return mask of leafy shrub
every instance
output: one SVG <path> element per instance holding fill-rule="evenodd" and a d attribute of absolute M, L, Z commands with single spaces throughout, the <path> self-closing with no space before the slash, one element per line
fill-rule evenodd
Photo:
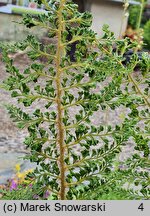
<path fill-rule="evenodd" d="M 96 33 L 91 30 L 92 18 L 91 14 L 87 12 L 83 13 L 78 12 L 77 5 L 68 0 L 57 0 L 48 2 L 38 0 L 38 3 L 44 3 L 47 10 L 47 12 L 36 17 L 29 16 L 24 16 L 23 24 L 30 28 L 36 26 L 40 28 L 46 28 L 49 32 L 49 37 L 57 40 L 56 44 L 43 45 L 34 36 L 29 35 L 26 40 L 13 46 L 6 46 L 2 45 L 3 51 L 3 60 L 6 65 L 6 71 L 11 75 L 3 83 L 3 87 L 11 92 L 11 96 L 17 98 L 18 102 L 25 106 L 21 109 L 19 106 L 9 105 L 7 106 L 10 116 L 17 124 L 19 128 L 27 128 L 29 133 L 24 142 L 26 146 L 30 149 L 30 154 L 26 157 L 32 162 L 36 162 L 39 166 L 27 177 L 34 179 L 39 188 L 45 188 L 51 192 L 49 199 L 79 199 L 82 197 L 89 200 L 88 192 L 90 193 L 99 187 L 99 194 L 102 198 L 105 194 L 111 194 L 116 185 L 123 197 L 124 192 L 123 188 L 127 183 L 131 186 L 141 186 L 135 192 L 128 188 L 127 193 L 131 190 L 135 199 L 141 198 L 148 199 L 149 195 L 149 184 L 148 167 L 150 123 L 149 76 L 150 61 L 147 53 L 143 53 L 142 57 L 139 59 L 135 51 L 129 62 L 124 65 L 125 58 L 124 54 L 130 49 L 136 50 L 137 43 L 133 43 L 128 39 L 120 40 L 116 40 L 113 33 L 108 30 L 108 26 L 103 27 L 104 35 L 100 40 L 96 38 Z M 14 52 L 23 49 L 31 60 L 31 65 L 28 65 L 22 72 L 15 66 L 13 60 L 9 57 L 9 53 Z M 114 112 L 118 109 L 125 110 L 120 115 L 118 124 L 113 124 L 100 120 L 97 125 L 93 120 L 96 113 L 102 117 L 106 116 L 106 112 Z M 134 145 L 134 150 L 130 153 L 130 157 L 121 161 L 119 158 L 121 153 L 131 139 Z M 73 62 L 67 54 L 75 42 L 74 60 Z M 135 77 L 134 68 L 138 65 L 141 69 L 140 73 Z M 38 60 L 43 56 L 48 60 L 43 64 Z M 41 110 L 38 105 L 39 101 L 43 101 Z M 33 112 L 29 112 L 28 108 L 32 108 Z M 93 199 L 98 199 L 94 194 Z"/>
<path fill-rule="evenodd" d="M 143 39 L 145 43 L 144 47 L 148 49 L 150 48 L 150 37 L 149 31 L 150 31 L 149 21 L 148 16 L 149 18 L 149 13 L 146 11 L 148 10 L 145 6 L 147 2 L 148 1 L 139 0 L 140 4 L 141 2 L 141 6 L 139 5 L 135 5 L 130 7 L 129 14 L 129 28 L 128 28 L 126 33 L 127 35 L 128 36 L 133 39 L 139 40 L 139 42 L 141 41 L 141 45 L 143 45 L 142 43 Z M 142 41 L 140 40 L 142 39 Z M 140 49 L 140 46 L 139 47 Z"/>
<path fill-rule="evenodd" d="M 40 188 L 40 186 L 35 184 L 19 184 L 17 187 L 12 189 L 8 187 L 9 188 L 4 189 L 0 189 L 0 193 L 2 194 L 1 200 L 34 200 L 43 199 L 47 199 L 48 196 L 47 195 L 43 188 Z M 48 194 L 49 196 L 49 193 Z"/>
<path fill-rule="evenodd" d="M 146 48 L 147 46 L 150 50 L 150 19 L 144 26 L 144 41 L 146 44 Z"/>
<path fill-rule="evenodd" d="M 33 199 L 38 196 L 37 194 L 39 190 L 37 190 L 37 187 L 33 186 L 33 181 L 32 184 L 30 183 L 31 181 L 26 180 L 27 175 L 33 171 L 32 169 L 21 172 L 21 169 L 20 164 L 16 164 L 15 167 L 15 175 L 10 179 L 8 179 L 7 184 L 3 185 L 2 186 L 0 190 L 1 199 L 8 200 L 26 200 Z"/>
<path fill-rule="evenodd" d="M 2 195 L 1 201 L 2 200 L 33 200 L 33 193 L 31 189 L 27 187 L 25 188 L 24 188 L 20 186 L 19 186 L 17 190 L 12 190 L 6 189 L 0 190 L 0 192 Z"/>
<path fill-rule="evenodd" d="M 129 18 L 128 22 L 130 26 L 134 29 L 136 29 L 138 24 L 139 20 L 140 17 L 138 16 L 142 16 L 141 18 L 141 22 L 140 24 L 142 28 L 143 26 L 146 22 L 147 20 L 145 16 L 144 17 L 145 5 L 147 4 L 147 0 L 143 1 L 144 0 L 137 0 L 137 2 L 141 3 L 141 7 L 140 5 L 134 5 L 130 6 L 129 11 Z M 140 12 L 142 6 L 142 14 L 140 15 Z"/>
<path fill-rule="evenodd" d="M 140 7 L 138 6 L 131 6 L 129 10 L 129 22 L 128 20 L 129 25 L 131 25 L 133 29 L 136 29 L 138 20 L 140 18 L 138 16 L 140 12 Z"/>

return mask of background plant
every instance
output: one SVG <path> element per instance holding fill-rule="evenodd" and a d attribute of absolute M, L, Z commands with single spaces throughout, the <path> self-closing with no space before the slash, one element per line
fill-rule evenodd
<path fill-rule="evenodd" d="M 146 21 L 145 18 L 143 16 L 143 12 L 147 3 L 147 0 L 137 0 L 137 2 L 141 3 L 138 5 L 134 5 L 130 7 L 129 12 L 129 26 L 130 24 L 133 28 L 134 29 L 139 29 L 142 24 L 142 26 L 146 23 L 147 19 Z"/>
<path fill-rule="evenodd" d="M 2 189 L 0 189 L 1 196 L 1 200 L 40 200 L 47 199 L 46 192 L 44 195 L 43 191 L 43 188 L 39 188 L 41 187 L 37 184 L 33 184 L 21 183 L 17 187 L 12 189 L 7 186 L 6 188 Z"/>
<path fill-rule="evenodd" d="M 150 50 L 150 19 L 149 22 L 148 20 L 144 26 L 144 40 L 147 45 L 147 46 Z"/>
<path fill-rule="evenodd" d="M 146 0 L 136 0 L 141 4 L 139 5 L 135 5 L 130 7 L 129 12 L 129 26 L 133 27 L 128 29 L 127 34 L 130 37 L 131 34 L 132 39 L 136 40 L 137 39 L 138 41 L 138 38 L 144 40 L 143 48 L 144 47 L 148 49 L 150 48 L 149 43 L 150 45 L 150 39 L 149 35 L 150 35 L 149 21 L 149 17 L 148 12 L 145 12 L 149 10 L 146 8 L 147 2 Z M 145 13 L 147 14 L 145 17 Z M 130 30 L 131 32 L 131 33 L 129 32 Z"/>
<path fill-rule="evenodd" d="M 119 40 L 115 39 L 113 33 L 108 30 L 108 26 L 103 27 L 104 34 L 102 38 L 98 39 L 95 32 L 90 29 L 92 18 L 89 12 L 79 13 L 77 5 L 71 1 L 61 0 L 50 1 L 38 0 L 39 4 L 44 3 L 47 11 L 45 14 L 41 14 L 35 17 L 28 15 L 23 17 L 23 24 L 30 28 L 36 26 L 40 28 L 46 28 L 49 32 L 49 37 L 57 40 L 56 44 L 43 45 L 37 40 L 35 36 L 29 35 L 25 41 L 17 43 L 13 46 L 2 46 L 3 50 L 3 60 L 6 64 L 6 72 L 11 75 L 3 83 L 3 87 L 11 92 L 11 96 L 17 98 L 19 104 L 24 105 L 16 107 L 12 105 L 7 106 L 10 116 L 17 124 L 19 128 L 27 128 L 29 133 L 24 142 L 28 149 L 30 147 L 30 154 L 26 157 L 32 162 L 36 162 L 39 166 L 28 177 L 34 178 L 36 183 L 43 188 L 43 192 L 47 190 L 51 192 L 49 199 L 71 199 L 90 198 L 85 194 L 92 193 L 97 187 L 101 197 L 111 192 L 116 187 L 124 194 L 123 187 L 128 183 L 127 191 L 137 199 L 149 199 L 149 177 L 148 172 L 149 158 L 150 113 L 149 88 L 150 87 L 149 76 L 150 61 L 148 53 L 143 53 L 141 60 L 135 52 L 132 56 L 129 63 L 125 63 L 125 53 L 130 49 L 136 48 L 137 44 L 129 42 L 129 39 Z M 104 117 L 106 108 L 110 113 L 121 107 L 125 110 L 120 115 L 121 120 L 116 125 L 104 123 L 100 120 L 98 124 L 93 123 L 94 115 L 97 112 Z M 27 65 L 24 71 L 19 71 L 8 54 L 19 50 L 26 51 L 28 56 L 32 60 L 31 65 Z M 134 150 L 128 159 L 122 161 L 117 159 L 131 137 L 134 144 Z M 72 62 L 67 54 L 71 47 L 76 42 L 74 58 Z M 138 66 L 141 70 L 137 77 L 134 74 L 134 69 Z M 31 113 L 28 108 L 32 107 L 33 103 L 37 108 Z M 46 63 L 39 62 L 40 57 L 46 57 Z M 43 105 L 42 110 L 37 107 L 40 100 Z M 132 190 L 133 185 L 141 186 L 135 191 Z M 93 199 L 101 198 L 96 196 Z"/>
<path fill-rule="evenodd" d="M 0 199 L 3 200 L 36 200 L 47 199 L 49 196 L 49 191 L 45 190 L 44 185 L 39 185 L 36 183 L 35 183 L 34 179 L 30 178 L 27 178 L 27 175 L 32 173 L 33 169 L 29 169 L 25 171 L 21 171 L 21 169 L 20 164 L 16 164 L 15 167 L 15 172 L 16 172 L 14 176 L 12 176 L 12 178 L 7 180 L 7 184 L 1 186 L 0 191 Z"/>

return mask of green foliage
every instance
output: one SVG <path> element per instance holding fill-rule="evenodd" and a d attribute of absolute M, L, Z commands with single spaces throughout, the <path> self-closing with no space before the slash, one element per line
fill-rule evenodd
<path fill-rule="evenodd" d="M 140 155 L 135 155 L 130 159 L 128 159 L 126 165 L 123 163 L 118 165 L 120 169 L 117 169 L 116 171 L 109 173 L 109 176 L 107 173 L 107 178 L 105 178 L 101 179 L 101 185 L 96 188 L 95 187 L 95 186 L 89 190 L 85 191 L 79 195 L 78 199 L 82 200 L 86 199 L 89 200 L 132 200 L 149 199 L 150 197 L 149 198 L 150 189 L 148 188 L 150 183 L 149 175 L 148 171 L 146 172 L 140 171 L 142 172 L 137 172 L 137 168 L 141 167 L 136 167 L 137 164 L 143 164 L 142 166 L 143 168 L 148 166 L 147 161 L 148 160 L 142 159 L 138 156 Z M 137 187 L 141 188 L 139 189 L 141 190 L 137 190 Z M 128 164 L 128 169 L 124 166 L 127 166 Z"/>
<path fill-rule="evenodd" d="M 147 0 L 135 0 L 140 3 L 138 4 L 140 5 L 134 5 L 130 6 L 129 11 L 129 21 L 128 19 L 129 24 L 129 26 L 130 24 L 133 29 L 139 28 L 140 26 L 143 27 L 143 26 L 147 20 L 145 18 L 143 15 L 143 12 L 145 7 L 147 3 Z"/>
<path fill-rule="evenodd" d="M 130 25 L 131 25 L 133 29 L 136 29 L 138 20 L 140 18 L 138 16 L 140 12 L 140 6 L 136 6 L 138 5 L 134 6 L 136 5 L 132 6 L 131 6 L 129 10 L 129 22 L 128 20 L 129 24 Z"/>
<path fill-rule="evenodd" d="M 5 189 L 0 189 L 0 194 L 1 192 L 2 196 L 1 200 L 29 200 L 44 199 L 43 192 L 44 191 L 43 188 L 38 187 L 40 186 L 34 185 L 31 187 L 29 185 L 25 184 L 20 184 L 17 189 L 10 190 L 9 188 Z"/>
<path fill-rule="evenodd" d="M 31 189 L 27 188 L 21 188 L 21 187 L 17 190 L 11 190 L 13 191 L 7 190 L 0 190 L 0 191 L 3 195 L 1 199 L 2 200 L 33 200 L 33 195 L 34 195 Z"/>
<path fill-rule="evenodd" d="M 122 196 L 126 195 L 123 188 L 125 184 L 129 183 L 133 186 L 139 183 L 140 187 L 133 195 L 127 197 L 149 199 L 149 178 L 147 173 L 149 161 L 150 110 L 149 91 L 150 84 L 149 79 L 150 60 L 148 53 L 143 53 L 141 60 L 135 52 L 128 63 L 124 65 L 125 58 L 124 55 L 128 50 L 136 48 L 137 44 L 132 42 L 128 39 L 120 40 L 116 40 L 113 33 L 109 32 L 108 25 L 103 27 L 104 34 L 101 39 L 97 39 L 96 33 L 91 30 L 92 17 L 89 12 L 79 13 L 77 5 L 68 0 L 61 0 L 46 2 L 42 0 L 37 3 L 44 3 L 48 13 L 38 15 L 37 17 L 25 16 L 23 20 L 24 25 L 30 28 L 36 26 L 40 28 L 46 28 L 49 32 L 49 37 L 57 40 L 57 44 L 44 45 L 37 41 L 36 37 L 29 35 L 26 40 L 13 46 L 2 46 L 3 50 L 3 60 L 6 65 L 6 71 L 10 76 L 4 81 L 3 86 L 11 92 L 12 97 L 16 98 L 20 104 L 24 106 L 23 110 L 13 105 L 9 105 L 8 109 L 11 116 L 20 128 L 27 128 L 29 135 L 24 142 L 26 146 L 30 149 L 30 153 L 27 157 L 31 162 L 35 162 L 39 165 L 33 172 L 30 177 L 35 179 L 36 183 L 47 187 L 51 192 L 49 199 L 78 199 L 82 198 L 89 199 L 90 195 L 93 199 L 104 198 L 106 193 L 112 198 L 121 198 L 113 188 L 118 188 Z M 97 125 L 92 122 L 97 111 L 103 118 L 106 114 L 106 111 L 113 112 L 120 108 L 124 108 L 124 114 L 117 125 L 103 122 L 101 118 Z M 13 61 L 8 54 L 18 50 L 22 50 L 26 51 L 28 56 L 31 60 L 31 64 L 26 67 L 22 73 L 15 65 Z M 117 159 L 131 138 L 134 145 L 134 149 L 129 158 L 122 161 Z M 74 62 L 68 55 L 74 42 L 76 44 L 76 48 L 74 52 Z M 98 196 L 87 194 L 92 192 L 94 188 L 99 188 Z M 141 69 L 137 77 L 135 75 L 134 70 L 137 66 Z M 29 114 L 27 109 L 36 104 L 34 111 Z M 40 57 L 46 57 L 47 60 L 45 64 L 40 62 Z M 40 100 L 43 105 L 41 109 L 37 106 Z M 111 197 L 114 190 L 115 196 Z M 126 193 L 130 193 L 131 188 Z"/>
<path fill-rule="evenodd" d="M 146 48 L 147 46 L 150 50 L 150 19 L 149 22 L 148 20 L 144 26 L 144 41 L 146 44 Z"/>

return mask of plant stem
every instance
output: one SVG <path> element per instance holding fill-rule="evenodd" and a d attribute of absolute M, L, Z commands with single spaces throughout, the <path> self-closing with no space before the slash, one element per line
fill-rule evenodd
<path fill-rule="evenodd" d="M 122 36 L 123 26 L 125 20 L 128 7 L 128 0 L 125 0 L 124 4 L 123 8 L 124 6 L 124 8 L 121 20 L 121 24 L 120 28 L 119 37 L 120 39 L 123 35 Z M 127 3 L 127 7 L 126 5 Z"/>
<path fill-rule="evenodd" d="M 143 98 L 145 102 L 145 104 L 149 106 L 150 108 L 150 103 L 148 99 L 143 93 L 139 87 L 138 84 L 134 79 L 130 73 L 128 76 L 131 81 L 134 85 L 137 91 L 137 93 L 139 93 Z"/>
<path fill-rule="evenodd" d="M 65 168 L 64 157 L 65 153 L 64 144 L 64 130 L 62 118 L 63 116 L 63 111 L 61 103 L 62 92 L 61 79 L 61 75 L 62 73 L 60 63 L 61 65 L 61 57 L 63 54 L 63 46 L 61 46 L 61 38 L 64 24 L 62 23 L 63 17 L 62 12 L 64 7 L 65 1 L 66 0 L 61 0 L 60 3 L 60 7 L 58 11 L 58 22 L 59 24 L 57 36 L 58 38 L 57 50 L 56 55 L 56 88 L 57 94 L 56 98 L 57 108 L 57 130 L 58 128 L 57 142 L 60 153 L 59 161 L 60 173 L 60 189 L 59 194 L 60 192 L 60 197 L 58 197 L 62 200 L 65 200 Z"/>
<path fill-rule="evenodd" d="M 138 30 L 140 27 L 142 18 L 143 8 L 144 10 L 145 1 L 143 0 L 141 0 L 140 9 L 140 10 L 137 23 L 136 29 Z"/>

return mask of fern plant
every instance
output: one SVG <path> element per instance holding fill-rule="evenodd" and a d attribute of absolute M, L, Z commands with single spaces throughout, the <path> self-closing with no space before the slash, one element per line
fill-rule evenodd
<path fill-rule="evenodd" d="M 23 19 L 23 24 L 30 28 L 36 26 L 47 29 L 49 38 L 55 38 L 56 44 L 43 45 L 33 35 L 29 35 L 27 39 L 14 45 L 2 46 L 3 50 L 3 60 L 6 65 L 6 71 L 11 75 L 3 83 L 3 87 L 11 92 L 11 96 L 17 98 L 19 104 L 23 104 L 24 107 L 9 105 L 7 107 L 11 117 L 17 123 L 19 128 L 28 128 L 29 136 L 25 138 L 25 145 L 30 149 L 30 153 L 27 157 L 31 162 L 35 162 L 39 165 L 33 172 L 31 177 L 46 190 L 52 191 L 49 199 L 78 199 L 82 198 L 89 199 L 85 194 L 91 193 L 100 188 L 100 194 L 101 196 L 108 192 L 108 185 L 112 190 L 115 186 L 124 192 L 123 188 L 128 182 L 128 186 L 125 190 L 129 192 L 135 193 L 135 197 L 148 199 L 149 195 L 149 177 L 148 173 L 149 155 L 150 115 L 149 86 L 150 88 L 149 73 L 150 63 L 148 54 L 144 53 L 141 61 L 135 53 L 127 64 L 125 64 L 125 52 L 136 47 L 138 45 L 130 42 L 129 39 L 119 40 L 115 39 L 113 33 L 109 31 L 107 26 L 103 27 L 104 34 L 102 38 L 98 39 L 95 32 L 91 31 L 92 17 L 88 12 L 80 13 L 76 4 L 69 0 L 52 0 L 48 2 L 45 0 L 37 0 L 37 3 L 45 5 L 46 12 L 35 17 L 26 14 Z M 27 65 L 24 71 L 19 71 L 8 54 L 19 50 L 25 50 L 31 60 L 31 65 Z M 116 124 L 106 123 L 96 117 L 97 121 L 93 122 L 95 114 L 105 117 L 106 113 L 111 113 L 120 108 L 123 110 L 120 116 L 120 121 Z M 134 145 L 134 150 L 126 160 L 119 160 L 120 154 L 131 138 Z M 75 44 L 75 48 L 73 54 L 74 58 L 72 62 L 69 54 L 73 44 Z M 138 66 L 141 70 L 137 77 L 134 74 L 134 69 Z M 131 185 L 139 185 L 138 192 L 133 192 Z M 46 63 L 40 62 L 40 57 L 46 57 Z M 43 106 L 40 110 L 37 104 L 41 101 Z M 28 107 L 34 108 L 34 112 L 29 111 Z"/>

